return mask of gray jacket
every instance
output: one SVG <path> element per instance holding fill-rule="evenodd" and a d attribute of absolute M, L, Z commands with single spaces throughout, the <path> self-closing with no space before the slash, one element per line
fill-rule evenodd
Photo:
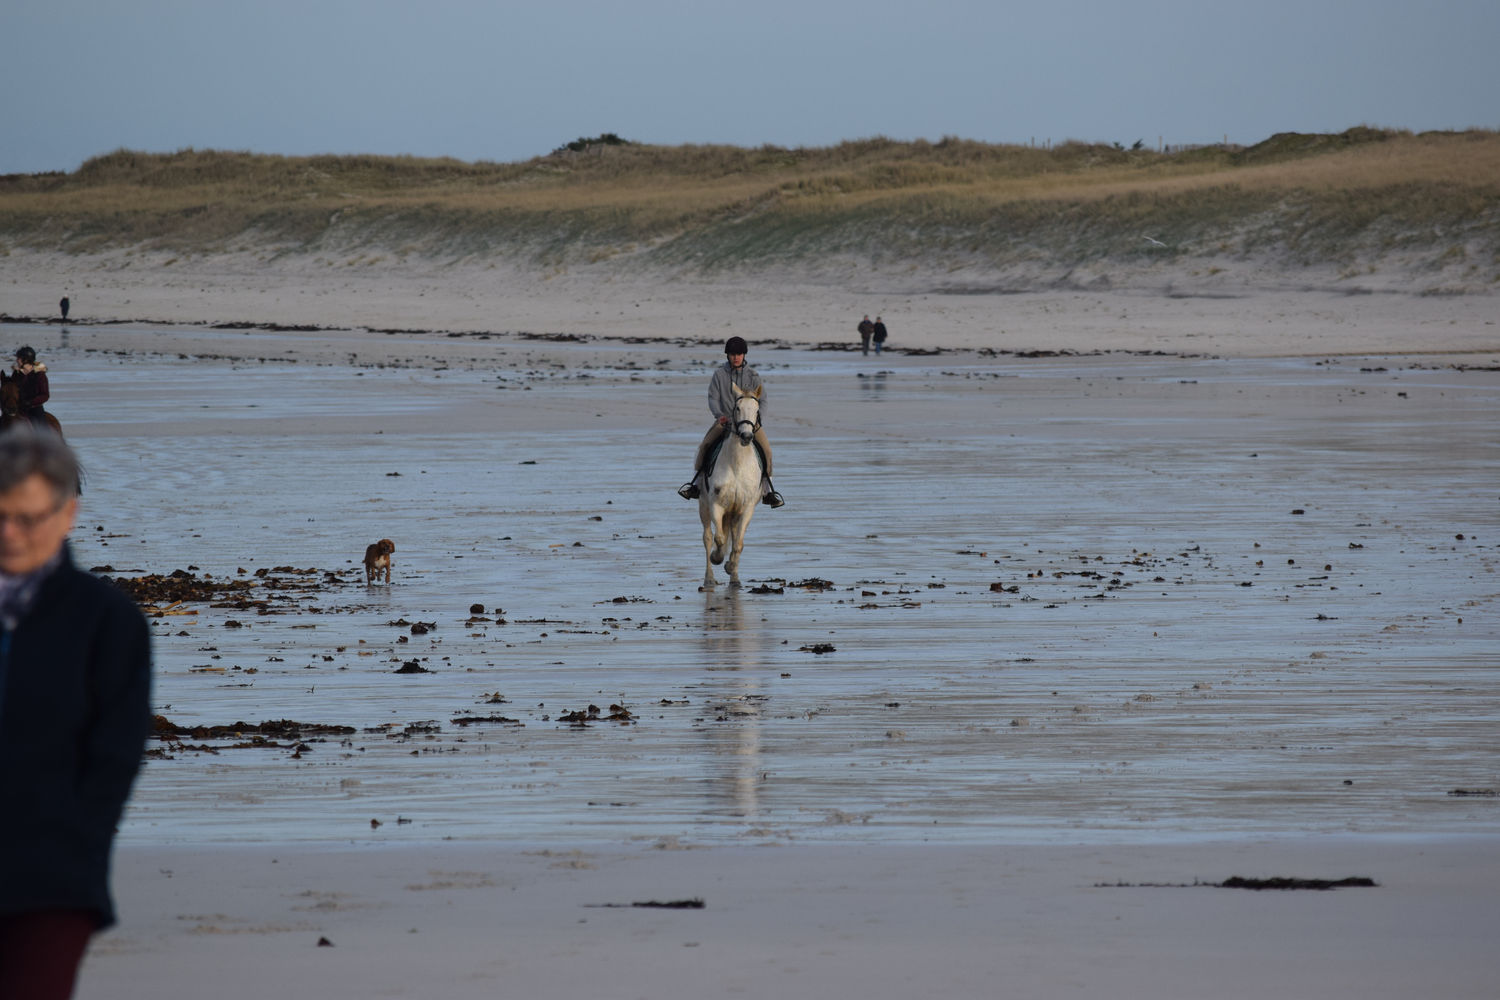
<path fill-rule="evenodd" d="M 766 411 L 766 396 L 759 374 L 747 364 L 735 370 L 727 360 L 717 369 L 712 377 L 707 393 L 709 408 L 715 418 L 731 417 L 735 402 L 735 396 L 731 386 L 736 385 L 743 391 L 752 392 L 758 388 L 762 390 L 760 405 L 762 419 Z"/>

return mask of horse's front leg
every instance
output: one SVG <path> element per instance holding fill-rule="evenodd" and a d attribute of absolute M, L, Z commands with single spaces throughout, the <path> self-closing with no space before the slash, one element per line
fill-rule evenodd
<path fill-rule="evenodd" d="M 725 567 L 730 577 L 730 585 L 736 587 L 740 585 L 738 570 L 741 555 L 744 545 L 744 541 L 753 508 L 740 512 L 729 528 L 729 536 L 730 553 L 725 562 Z"/>
<path fill-rule="evenodd" d="M 705 588 L 711 589 L 717 584 L 713 571 L 713 565 L 719 561 L 715 556 L 718 550 L 716 543 L 716 520 L 712 510 L 706 507 L 699 510 L 703 526 L 703 543 L 705 551 L 705 574 L 703 584 Z"/>

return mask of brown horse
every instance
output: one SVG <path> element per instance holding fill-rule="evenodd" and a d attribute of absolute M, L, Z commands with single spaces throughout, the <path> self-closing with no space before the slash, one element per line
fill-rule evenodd
<path fill-rule="evenodd" d="M 19 377 L 0 371 L 0 430 L 6 429 L 13 425 L 28 420 L 20 414 Z M 61 437 L 63 436 L 61 425 L 54 415 L 43 412 L 45 424 Z"/>
<path fill-rule="evenodd" d="M 33 426 L 27 417 L 20 415 L 19 396 L 19 378 L 0 371 L 0 432 L 19 425 Z M 60 423 L 54 416 L 44 411 L 43 415 L 47 426 L 62 439 L 63 435 Z M 78 495 L 83 494 L 84 471 L 80 463 L 79 472 Z"/>

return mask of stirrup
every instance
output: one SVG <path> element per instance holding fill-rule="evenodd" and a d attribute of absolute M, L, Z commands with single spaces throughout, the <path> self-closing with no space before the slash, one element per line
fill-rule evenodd
<path fill-rule="evenodd" d="M 682 498 L 690 500 L 699 498 L 701 495 L 701 491 L 694 481 L 690 481 L 679 488 L 677 492 Z"/>
<path fill-rule="evenodd" d="M 783 506 L 785 502 L 783 497 L 779 492 L 772 490 L 762 498 L 762 502 L 774 509 Z"/>

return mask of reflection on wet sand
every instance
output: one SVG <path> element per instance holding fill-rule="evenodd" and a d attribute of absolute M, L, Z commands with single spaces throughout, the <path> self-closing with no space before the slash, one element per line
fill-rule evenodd
<path fill-rule="evenodd" d="M 747 629 L 740 587 L 728 587 L 719 593 L 705 592 L 700 643 L 704 673 L 702 688 L 709 715 L 699 729 L 708 752 L 705 756 L 707 813 L 749 818 L 758 814 L 763 771 L 761 714 L 764 701 L 757 672 L 763 665 L 764 633 L 759 629 Z"/>

